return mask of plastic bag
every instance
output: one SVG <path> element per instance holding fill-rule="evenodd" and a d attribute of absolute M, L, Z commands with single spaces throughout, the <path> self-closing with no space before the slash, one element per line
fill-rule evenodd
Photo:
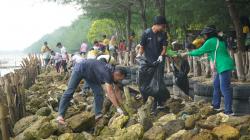
<path fill-rule="evenodd" d="M 189 64 L 187 60 L 182 58 L 178 58 L 180 59 L 179 62 L 179 66 L 180 64 L 179 70 L 176 66 L 175 62 L 173 60 L 172 63 L 172 67 L 174 75 L 174 84 L 175 84 L 187 95 L 189 95 L 189 83 L 188 76 L 187 76 L 190 70 L 190 68 Z"/>
<path fill-rule="evenodd" d="M 165 83 L 164 82 L 164 73 L 163 64 L 157 61 L 152 64 L 152 63 L 147 62 L 145 58 L 141 58 L 136 60 L 138 61 L 140 66 L 139 71 L 139 88 L 145 102 L 149 96 L 155 97 L 158 102 L 163 102 L 170 98 L 170 94 L 166 87 Z"/>

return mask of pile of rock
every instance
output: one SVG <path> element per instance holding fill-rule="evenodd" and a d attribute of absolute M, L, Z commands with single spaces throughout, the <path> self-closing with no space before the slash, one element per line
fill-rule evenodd
<path fill-rule="evenodd" d="M 150 107 L 154 99 L 150 98 L 144 106 L 141 101 L 134 99 L 127 91 L 124 96 L 124 107 L 129 115 L 119 115 L 116 113 L 114 108 L 109 106 L 109 101 L 104 104 L 106 112 L 104 117 L 97 121 L 95 121 L 92 104 L 93 100 L 92 94 L 84 95 L 78 94 L 82 91 L 79 89 L 71 102 L 71 105 L 67 112 L 66 117 L 67 126 L 58 125 L 55 119 L 59 99 L 66 87 L 66 81 L 61 76 L 50 74 L 40 76 L 35 84 L 27 91 L 27 109 L 30 115 L 16 122 L 14 129 L 15 138 L 14 136 L 13 139 L 20 140 L 39 140 L 43 139 L 50 140 L 90 140 L 94 139 L 101 140 L 138 140 L 142 139 L 149 140 L 239 140 L 246 140 L 250 139 L 250 116 L 233 117 L 214 111 L 210 104 L 202 101 L 198 102 L 186 101 L 176 98 L 171 98 L 166 102 L 164 110 L 160 111 L 155 115 L 150 115 Z"/>

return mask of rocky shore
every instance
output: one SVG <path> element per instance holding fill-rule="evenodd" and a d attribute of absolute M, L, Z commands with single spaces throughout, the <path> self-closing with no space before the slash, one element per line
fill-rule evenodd
<path fill-rule="evenodd" d="M 93 112 L 93 97 L 91 93 L 81 94 L 81 88 L 79 87 L 76 92 L 66 115 L 66 119 L 67 125 L 64 126 L 58 125 L 55 119 L 57 115 L 58 105 L 60 98 L 67 86 L 66 84 L 68 76 L 62 76 L 53 71 L 39 75 L 35 83 L 30 89 L 25 91 L 27 98 L 26 102 L 27 116 L 18 121 L 15 125 L 14 130 L 14 135 L 13 140 L 96 140 L 155 140 L 250 140 L 250 115 L 240 116 L 228 116 L 213 110 L 210 104 L 203 101 L 196 102 L 188 101 L 178 98 L 172 98 L 167 101 L 163 110 L 158 112 L 157 115 L 150 115 L 150 107 L 154 99 L 149 98 L 146 104 L 143 105 L 142 101 L 134 98 L 134 94 L 130 93 L 126 87 L 124 89 L 124 107 L 128 113 L 128 116 L 118 115 L 108 100 L 105 101 L 104 108 L 105 116 L 96 122 Z"/>

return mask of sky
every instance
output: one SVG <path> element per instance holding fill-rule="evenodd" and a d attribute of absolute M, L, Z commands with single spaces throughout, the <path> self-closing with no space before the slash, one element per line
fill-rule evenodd
<path fill-rule="evenodd" d="M 41 38 L 44 35 L 53 32 L 54 30 L 63 26 L 69 26 L 82 12 L 72 5 L 61 5 L 54 2 L 45 2 L 42 0 L 0 0 L 0 43 L 1 41 L 0 47 L 0 51 L 5 51 L 22 50 Z"/>

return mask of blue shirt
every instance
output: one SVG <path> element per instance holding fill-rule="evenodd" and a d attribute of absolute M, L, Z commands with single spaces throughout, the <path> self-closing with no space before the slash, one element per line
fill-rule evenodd
<path fill-rule="evenodd" d="M 145 30 L 142 36 L 140 44 L 144 49 L 144 53 L 146 58 L 148 62 L 152 63 L 156 61 L 157 61 L 158 57 L 160 56 L 163 49 L 163 46 L 167 47 L 167 40 L 166 33 L 164 32 L 160 32 L 154 33 L 151 28 L 147 28 L 149 29 Z"/>
<path fill-rule="evenodd" d="M 109 64 L 108 64 L 104 62 L 92 59 L 88 59 L 90 60 L 85 60 L 75 65 L 74 70 L 76 71 L 80 71 L 83 76 L 83 78 L 89 82 L 92 82 L 96 84 L 103 84 L 105 83 L 112 84 L 114 83 L 113 79 L 112 74 L 114 70 L 114 67 Z"/>

